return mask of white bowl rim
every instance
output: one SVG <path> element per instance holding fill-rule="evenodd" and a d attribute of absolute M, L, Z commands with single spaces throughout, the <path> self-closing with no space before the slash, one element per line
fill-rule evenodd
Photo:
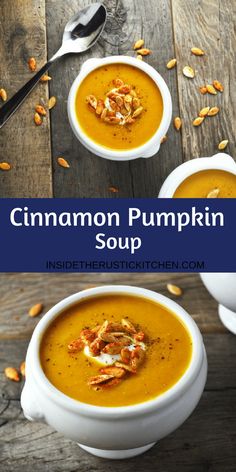
<path fill-rule="evenodd" d="M 149 150 L 159 144 L 163 136 L 165 135 L 170 124 L 172 113 L 172 102 L 169 89 L 164 79 L 155 68 L 145 62 L 140 61 L 133 57 L 121 55 L 109 56 L 102 58 L 91 58 L 85 61 L 79 73 L 75 79 L 71 87 L 68 98 L 68 115 L 70 124 L 77 138 L 90 150 L 94 153 L 110 160 L 126 160 L 144 157 Z M 87 75 L 94 70 L 104 65 L 112 64 L 113 63 L 121 63 L 131 65 L 143 71 L 150 76 L 160 90 L 163 102 L 163 112 L 160 124 L 153 136 L 147 142 L 140 146 L 129 150 L 114 150 L 98 144 L 88 137 L 81 127 L 76 115 L 75 105 L 75 101 L 78 88 Z"/>
<path fill-rule="evenodd" d="M 203 362 L 204 354 L 204 347 L 201 334 L 196 324 L 188 313 L 179 305 L 174 301 L 156 292 L 138 287 L 125 285 L 103 285 L 105 286 L 90 288 L 79 292 L 69 296 L 58 303 L 47 312 L 38 323 L 34 331 L 30 342 L 26 360 L 26 380 L 27 378 L 27 364 L 33 362 L 30 366 L 29 376 L 31 375 L 44 392 L 56 403 L 66 409 L 85 416 L 89 416 L 113 418 L 117 418 L 123 415 L 127 417 L 145 414 L 158 408 L 159 410 L 172 402 L 186 391 L 188 387 L 192 384 L 199 373 Z M 106 294 L 125 294 L 143 297 L 157 302 L 165 306 L 173 312 L 176 317 L 180 319 L 189 333 L 192 340 L 192 354 L 190 362 L 182 377 L 168 390 L 155 398 L 144 402 L 132 405 L 113 407 L 102 407 L 81 402 L 70 397 L 60 391 L 49 381 L 44 373 L 40 363 L 39 350 L 42 337 L 45 330 L 56 317 L 67 308 L 83 300 Z"/>
<path fill-rule="evenodd" d="M 182 163 L 178 166 L 168 175 L 163 184 L 160 190 L 159 194 L 159 198 L 172 198 L 174 194 L 177 189 L 187 178 L 196 173 L 206 170 L 220 170 L 228 172 L 236 176 L 236 164 L 233 158 L 229 154 L 223 153 L 218 153 L 208 157 L 198 157 Z"/>

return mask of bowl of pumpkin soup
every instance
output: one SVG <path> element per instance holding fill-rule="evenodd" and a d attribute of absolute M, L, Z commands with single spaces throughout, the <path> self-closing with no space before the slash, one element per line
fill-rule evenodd
<path fill-rule="evenodd" d="M 62 300 L 41 319 L 34 332 L 28 348 L 26 362 L 26 382 L 22 393 L 21 402 L 25 416 L 32 421 L 44 421 L 56 430 L 78 443 L 80 447 L 93 454 L 101 457 L 115 459 L 132 457 L 144 452 L 183 423 L 196 407 L 205 385 L 207 369 L 206 355 L 201 335 L 195 323 L 182 307 L 164 296 L 142 288 L 127 286 L 105 286 L 85 290 Z"/>
<path fill-rule="evenodd" d="M 95 58 L 87 60 L 82 67 L 70 90 L 68 101 L 68 116 L 74 134 L 87 149 L 97 155 L 106 159 L 122 161 L 153 156 L 158 152 L 162 137 L 166 134 L 171 120 L 172 104 L 169 90 L 165 82 L 158 72 L 151 66 L 134 58 L 126 56 L 114 56 L 99 59 Z"/>
<path fill-rule="evenodd" d="M 236 198 L 236 164 L 233 158 L 227 154 L 223 153 L 219 153 L 210 157 L 196 158 L 186 162 L 177 167 L 166 179 L 161 188 L 159 195 L 160 198 Z"/>

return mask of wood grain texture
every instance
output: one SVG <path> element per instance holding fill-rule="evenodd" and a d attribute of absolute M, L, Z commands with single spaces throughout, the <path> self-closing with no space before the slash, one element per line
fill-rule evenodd
<path fill-rule="evenodd" d="M 89 471 L 98 472 L 112 471 L 117 472 L 131 472 L 156 471 L 161 463 L 161 470 L 171 472 L 178 470 L 186 472 L 234 472 L 235 451 L 233 447 L 234 437 L 227 427 L 229 423 L 235 427 L 235 420 L 232 416 L 231 410 L 234 404 L 234 398 L 235 392 L 229 391 L 224 394 L 225 409 L 223 413 L 219 408 L 223 399 L 219 400 L 218 392 L 206 392 L 194 414 L 182 427 L 159 443 L 144 455 L 127 461 L 106 461 L 89 455 L 81 450 L 76 444 L 71 442 L 49 428 L 40 424 L 31 424 L 23 419 L 19 412 L 14 417 L 15 430 L 13 431 L 10 420 L 1 429 L 1 436 L 4 432 L 1 462 L 5 472 L 36 471 L 54 472 L 75 471 L 85 472 Z M 10 402 L 9 410 L 17 410 L 15 402 Z M 9 458 L 9 444 L 11 444 L 11 458 Z M 221 431 L 222 426 L 226 428 L 223 435 Z"/>
<path fill-rule="evenodd" d="M 133 55 L 132 47 L 136 40 L 143 37 L 146 45 L 152 50 L 152 54 L 145 60 L 157 70 L 162 76 L 168 85 L 172 97 L 173 109 L 173 116 L 179 115 L 178 91 L 177 89 L 176 70 L 167 70 L 166 65 L 169 60 L 175 56 L 174 47 L 170 0 L 152 0 L 148 2 L 133 1 L 123 2 L 127 9 L 127 21 L 125 29 L 130 47 L 128 54 Z M 177 133 L 171 123 L 168 133 L 168 139 L 161 147 L 159 152 L 153 157 L 149 159 L 138 159 L 130 163 L 130 171 L 132 176 L 133 188 L 133 196 L 138 197 L 154 197 L 158 195 L 161 185 L 172 170 L 181 163 L 183 158 L 182 154 L 181 135 Z M 124 54 L 128 53 L 125 50 L 126 45 L 124 45 Z"/>
<path fill-rule="evenodd" d="M 160 467 L 162 471 L 175 472 L 179 470 L 187 472 L 233 472 L 235 468 L 236 453 L 235 448 L 236 413 L 235 406 L 236 382 L 236 356 L 235 337 L 219 327 L 216 304 L 203 287 L 198 276 L 190 274 L 9 274 L 0 274 L 1 317 L 0 322 L 0 389 L 1 393 L 0 414 L 0 468 L 6 472 L 36 471 L 57 472 L 67 471 L 94 472 L 142 472 L 146 470 L 153 472 Z M 39 318 L 32 320 L 28 318 L 27 313 L 29 306 L 36 302 L 41 301 L 45 303 L 45 310 L 65 296 L 89 286 L 110 283 L 120 283 L 137 285 L 153 289 L 166 294 L 166 283 L 171 281 L 180 284 L 184 290 L 183 298 L 176 300 L 186 308 L 195 319 L 202 330 L 208 357 L 209 368 L 207 384 L 199 405 L 189 419 L 177 430 L 158 444 L 144 455 L 127 461 L 105 461 L 89 455 L 83 451 L 75 444 L 41 423 L 31 423 L 24 419 L 20 406 L 20 397 L 23 381 L 17 383 L 7 380 L 2 372 L 7 365 L 18 366 L 24 358 L 31 332 Z"/>
<path fill-rule="evenodd" d="M 117 196 L 117 194 L 111 194 L 108 190 L 109 186 L 117 186 L 121 188 L 120 196 L 130 196 L 129 190 L 132 186 L 128 162 L 122 166 L 120 163 L 108 161 L 95 156 L 85 149 L 74 136 L 69 124 L 67 116 L 67 99 L 70 88 L 84 61 L 92 57 L 101 57 L 114 51 L 113 43 L 118 34 L 118 28 L 110 37 L 100 40 L 92 50 L 83 54 L 64 57 L 53 67 L 51 72 L 53 79 L 50 85 L 50 93 L 58 98 L 57 106 L 52 112 L 52 148 L 54 192 L 54 197 L 94 197 Z M 78 1 L 74 0 L 68 3 L 51 0 L 46 2 L 47 19 L 48 53 L 50 57 L 60 45 L 63 29 L 69 19 L 78 9 Z M 57 156 L 62 156 L 67 159 L 70 164 L 70 169 L 63 169 L 57 165 Z M 79 5 L 79 9 L 92 2 L 83 0 Z M 118 7 L 117 16 L 121 16 L 121 25 L 125 21 Z M 109 1 L 112 7 L 115 2 Z"/>
<path fill-rule="evenodd" d="M 16 113 L 0 131 L 0 147 L 1 151 L 0 160 L 9 162 L 13 168 L 7 172 L 0 171 L 0 197 L 52 197 L 52 185 L 50 139 L 49 117 L 46 117 L 42 126 L 36 127 L 33 121 L 35 106 L 41 101 L 46 102 L 48 97 L 47 84 L 39 84 Z M 4 87 L 7 91 L 9 98 L 31 78 L 32 74 L 29 69 L 27 62 L 30 57 L 35 57 L 39 67 L 45 63 L 47 55 L 46 47 L 45 0 L 0 0 L 0 55 L 1 59 L 0 68 L 0 87 Z"/>
<path fill-rule="evenodd" d="M 235 2 L 231 0 L 189 0 L 151 0 L 145 3 L 138 0 L 104 0 L 108 10 L 108 20 L 104 33 L 94 48 L 85 54 L 62 58 L 52 69 L 53 79 L 50 84 L 50 94 L 57 96 L 57 105 L 51 112 L 52 152 L 50 148 L 50 130 L 48 117 L 41 128 L 35 128 L 32 120 L 34 106 L 39 99 L 47 100 L 47 85 L 40 84 L 23 106 L 0 132 L 1 160 L 8 160 L 14 166 L 10 172 L 0 172 L 0 196 L 52 197 L 52 180 L 55 197 L 155 197 L 167 175 L 182 161 L 201 156 L 211 155 L 217 152 L 217 145 L 223 139 L 229 139 L 228 152 L 236 157 L 234 146 L 234 126 L 236 115 L 234 104 L 236 98 L 234 56 L 236 37 L 233 21 L 235 14 Z M 167 142 L 163 144 L 158 154 L 152 158 L 120 163 L 105 160 L 93 155 L 84 148 L 73 135 L 67 119 L 67 99 L 70 87 L 85 60 L 91 57 L 100 57 L 117 54 L 134 55 L 132 45 L 140 37 L 144 38 L 147 45 L 153 50 L 153 54 L 145 59 L 161 73 L 169 86 L 173 102 L 173 116 L 181 115 L 183 122 L 182 132 L 176 132 L 171 123 Z M 0 85 L 6 88 L 10 97 L 31 75 L 26 64 L 29 56 L 35 55 L 40 65 L 57 50 L 60 45 L 64 26 L 72 14 L 92 1 L 86 0 L 65 2 L 56 0 L 2 0 L 0 6 L 1 23 L 0 32 L 1 73 Z M 201 108 L 207 104 L 220 106 L 220 115 L 205 120 L 201 127 L 195 129 L 191 123 Z M 199 86 L 215 79 L 222 81 L 226 89 L 223 94 L 202 96 L 198 90 Z M 192 81 L 183 76 L 182 69 L 188 63 L 196 69 L 196 76 Z M 190 51 L 192 45 L 202 47 L 206 52 L 206 56 L 200 57 L 193 56 Z M 166 70 L 166 62 L 175 55 L 178 61 L 178 69 Z M 70 163 L 70 169 L 61 168 L 56 162 L 59 156 L 66 158 Z M 108 189 L 113 186 L 119 189 L 119 193 L 113 193 Z"/>
<path fill-rule="evenodd" d="M 183 122 L 182 133 L 184 160 L 202 156 L 210 156 L 218 152 L 218 143 L 224 139 L 230 140 L 227 150 L 236 160 L 235 141 L 235 132 L 236 112 L 235 108 L 236 96 L 236 90 L 234 86 L 236 80 L 235 57 L 236 34 L 234 21 L 236 13 L 236 4 L 234 0 L 203 0 L 199 1 L 191 0 L 172 0 L 174 36 L 176 52 L 178 63 L 178 83 L 180 111 Z M 197 116 L 200 109 L 206 106 L 217 106 L 221 109 L 218 115 L 205 120 L 201 126 L 197 128 L 193 127 L 192 120 Z M 216 95 L 201 95 L 198 87 L 207 83 L 211 84 L 216 79 L 223 83 L 225 91 Z M 196 75 L 194 79 L 189 79 L 183 76 L 182 70 L 185 65 L 189 65 L 195 69 Z M 192 55 L 190 50 L 192 46 L 201 48 L 206 52 L 205 56 L 199 57 Z"/>
<path fill-rule="evenodd" d="M 3 411 L 1 417 L 0 438 L 1 455 L 0 464 L 5 472 L 21 472 L 23 468 L 26 472 L 37 471 L 60 472 L 76 471 L 85 472 L 91 470 L 95 472 L 131 472 L 147 470 L 153 472 L 161 465 L 161 470 L 172 472 L 179 470 L 186 472 L 234 472 L 236 455 L 234 446 L 236 422 L 235 411 L 235 389 L 229 389 L 225 391 L 205 391 L 198 406 L 190 418 L 176 431 L 161 441 L 143 456 L 126 461 L 105 461 L 87 454 L 74 443 L 68 440 L 45 425 L 38 423 L 31 423 L 24 419 L 18 400 L 6 400 L 2 406 Z"/>
<path fill-rule="evenodd" d="M 160 186 L 169 173 L 182 161 L 181 138 L 179 134 L 171 128 L 168 141 L 163 145 L 160 152 L 152 158 L 120 163 L 105 160 L 95 156 L 84 148 L 74 136 L 68 123 L 66 107 L 69 90 L 84 61 L 91 57 L 100 57 L 118 54 L 134 56 L 133 45 L 136 40 L 141 37 L 145 38 L 146 45 L 152 47 L 153 53 L 146 61 L 158 69 L 169 85 L 173 99 L 174 113 L 179 114 L 178 107 L 176 72 L 166 70 L 166 63 L 174 53 L 172 30 L 170 2 L 151 0 L 148 4 L 135 0 L 123 1 L 109 0 L 104 2 L 108 10 L 108 20 L 104 33 L 96 46 L 85 54 L 64 58 L 57 64 L 52 72 L 54 79 L 50 84 L 51 94 L 58 96 L 58 104 L 52 114 L 52 141 L 54 176 L 54 196 L 59 197 L 153 197 L 157 196 Z M 69 5 L 55 0 L 46 1 L 48 45 L 49 56 L 59 47 L 63 28 L 70 15 L 77 11 L 78 5 L 76 0 L 71 1 Z M 70 162 L 71 167 L 66 171 L 58 166 L 57 158 L 60 154 Z M 108 190 L 111 185 L 119 188 L 119 193 L 112 193 Z M 81 7 L 91 2 L 83 0 L 79 3 Z M 158 18 L 158 27 L 155 26 Z"/>
<path fill-rule="evenodd" d="M 193 317 L 198 324 L 201 330 L 206 333 L 225 333 L 225 330 L 217 316 L 217 304 L 209 295 L 202 283 L 198 275 L 190 274 L 150 274 L 146 273 L 142 274 L 129 273 L 119 274 L 78 274 L 74 273 L 60 274 L 9 274 L 7 277 L 7 284 L 5 274 L 0 274 L 0 297 L 1 301 L 0 322 L 0 338 L 10 339 L 14 337 L 27 339 L 31 334 L 39 318 L 29 318 L 28 311 L 31 306 L 39 302 L 44 304 L 44 313 L 55 304 L 67 296 L 94 285 L 101 285 L 110 283 L 115 284 L 124 284 L 141 286 L 156 291 L 172 298 L 182 305 Z M 175 296 L 170 295 L 166 287 L 167 283 L 173 283 L 180 286 L 183 290 L 183 295 L 177 299 Z"/>

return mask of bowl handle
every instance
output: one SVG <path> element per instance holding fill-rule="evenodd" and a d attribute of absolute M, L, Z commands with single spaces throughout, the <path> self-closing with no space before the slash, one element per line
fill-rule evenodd
<path fill-rule="evenodd" d="M 33 398 L 33 393 L 30 388 L 27 381 L 26 381 L 21 394 L 21 404 L 23 411 L 24 415 L 28 420 L 33 421 L 45 421 L 44 416 L 40 410 L 40 409 Z"/>
<path fill-rule="evenodd" d="M 235 162 L 233 158 L 233 157 L 228 154 L 220 152 L 220 153 L 215 154 L 211 157 L 209 158 L 218 161 L 216 162 L 227 162 L 232 169 L 235 170 L 236 163 Z M 224 161 L 223 160 L 224 158 Z"/>

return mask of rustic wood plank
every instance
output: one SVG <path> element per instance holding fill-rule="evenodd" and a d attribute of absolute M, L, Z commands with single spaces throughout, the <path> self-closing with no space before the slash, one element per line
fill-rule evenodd
<path fill-rule="evenodd" d="M 31 318 L 27 315 L 29 308 L 36 303 L 41 302 L 45 304 L 44 312 L 56 303 L 67 296 L 78 291 L 93 285 L 114 284 L 120 284 L 135 285 L 147 288 L 161 293 L 174 299 L 187 310 L 197 323 L 202 332 L 207 333 L 224 333 L 226 332 L 218 317 L 216 303 L 206 290 L 197 274 L 156 274 L 140 273 L 108 274 L 104 273 L 98 274 L 77 274 L 73 273 L 59 274 L 20 274 L 0 275 L 0 297 L 1 301 L 0 322 L 0 338 L 13 338 L 17 337 L 28 338 L 38 320 Z M 178 298 L 171 296 L 167 290 L 166 285 L 169 282 L 174 283 L 182 287 L 184 292 L 182 297 Z"/>
<path fill-rule="evenodd" d="M 112 469 L 117 472 L 128 471 L 142 472 L 145 468 L 151 472 L 156 470 L 158 464 L 162 463 L 162 470 L 173 472 L 180 469 L 187 472 L 209 472 L 234 471 L 236 455 L 233 445 L 236 425 L 235 401 L 236 383 L 236 369 L 235 340 L 234 336 L 222 329 L 216 313 L 216 304 L 204 288 L 197 274 L 102 274 L 0 274 L 0 292 L 1 304 L 0 327 L 0 389 L 1 393 L 0 410 L 0 468 L 7 472 L 19 472 L 23 469 L 27 472 L 31 472 L 32 468 L 36 471 L 57 472 L 68 470 L 84 472 L 91 470 L 95 472 L 108 472 Z M 196 410 L 182 427 L 160 442 L 143 456 L 127 461 L 105 461 L 91 456 L 80 450 L 76 444 L 66 439 L 46 425 L 38 423 L 31 423 L 24 419 L 20 406 L 20 397 L 23 381 L 17 383 L 7 380 L 3 372 L 7 365 L 18 367 L 24 358 L 32 330 L 38 319 L 33 320 L 28 318 L 27 313 L 29 306 L 39 301 L 45 302 L 45 310 L 65 296 L 89 286 L 110 283 L 132 284 L 149 288 L 167 295 L 166 282 L 178 283 L 184 290 L 183 298 L 176 300 L 184 306 L 195 319 L 202 330 L 208 357 L 209 368 L 207 384 L 201 400 Z"/>
<path fill-rule="evenodd" d="M 168 82 L 172 93 L 174 105 L 174 113 L 178 115 L 178 107 L 176 87 L 176 72 L 166 70 L 166 62 L 174 54 L 173 49 L 170 2 L 152 0 L 146 4 L 131 0 L 124 2 L 110 0 L 104 2 L 108 8 L 109 16 L 106 28 L 102 37 L 94 48 L 86 54 L 66 58 L 56 65 L 53 72 L 54 79 L 50 84 L 51 94 L 58 96 L 58 103 L 52 115 L 52 142 L 54 169 L 54 193 L 56 197 L 145 197 L 153 197 L 157 195 L 162 182 L 171 170 L 182 161 L 181 142 L 180 136 L 172 129 L 170 133 L 168 142 L 164 144 L 159 154 L 151 159 L 144 159 L 125 163 L 107 161 L 93 155 L 84 148 L 73 135 L 68 122 L 66 108 L 66 102 L 70 87 L 82 64 L 87 58 L 104 56 L 117 54 L 134 55 L 132 47 L 135 40 L 141 36 L 145 38 L 146 42 L 153 50 L 153 54 L 147 61 L 159 70 Z M 63 27 L 69 17 L 79 8 L 75 0 L 71 1 L 69 6 L 55 0 L 46 2 L 47 17 L 48 47 L 50 56 L 59 46 Z M 70 160 L 71 168 L 66 171 L 58 166 L 56 160 L 59 154 Z M 119 188 L 119 193 L 113 193 L 108 190 L 111 185 Z M 90 2 L 81 1 L 80 8 Z M 159 26 L 155 27 L 157 17 Z"/>
<path fill-rule="evenodd" d="M 145 44 L 152 50 L 152 54 L 145 60 L 156 69 L 162 76 L 168 85 L 172 97 L 173 107 L 173 116 L 179 115 L 178 91 L 177 88 L 176 69 L 169 70 L 165 67 L 168 61 L 175 56 L 173 41 L 173 36 L 171 10 L 171 4 L 170 0 L 151 0 L 147 2 L 133 1 L 125 2 L 127 5 L 127 18 L 126 29 L 128 40 L 130 47 L 128 53 L 132 55 L 132 46 L 137 39 L 141 37 L 145 38 Z M 183 158 L 182 151 L 181 134 L 177 132 L 171 123 L 168 133 L 168 140 L 161 147 L 159 152 L 151 158 L 147 159 L 140 159 L 130 162 L 130 170 L 132 177 L 134 197 L 156 197 L 162 184 L 171 171 L 181 163 Z M 126 44 L 123 45 L 123 51 L 126 55 Z"/>
<path fill-rule="evenodd" d="M 161 465 L 161 470 L 171 472 L 178 470 L 185 472 L 234 472 L 236 456 L 234 445 L 236 421 L 235 412 L 235 390 L 220 393 L 214 392 L 205 392 L 198 407 L 190 418 L 176 431 L 158 443 L 149 451 L 142 456 L 125 461 L 106 461 L 89 455 L 83 451 L 75 444 L 54 431 L 49 427 L 39 423 L 31 423 L 22 418 L 22 414 L 16 407 L 16 402 L 11 401 L 4 413 L 5 424 L 0 428 L 1 457 L 0 462 L 4 472 L 38 471 L 53 472 L 75 471 L 86 472 L 90 470 L 97 472 L 142 472 L 146 470 L 153 472 Z"/>
<path fill-rule="evenodd" d="M 184 160 L 201 156 L 210 156 L 218 151 L 217 146 L 222 139 L 230 139 L 227 151 L 236 159 L 235 142 L 235 130 L 236 112 L 235 108 L 236 90 L 232 85 L 236 81 L 235 58 L 236 33 L 234 26 L 234 20 L 236 13 L 236 3 L 232 0 L 213 0 L 197 2 L 193 0 L 172 0 L 174 30 L 176 54 L 178 62 L 178 83 L 180 107 L 180 112 L 183 119 L 183 127 L 182 131 Z M 207 105 L 220 107 L 220 112 L 217 116 L 206 119 L 199 128 L 192 127 L 192 120 L 197 116 L 200 109 Z M 206 83 L 211 83 L 216 79 L 221 81 L 225 88 L 224 92 L 216 95 L 201 95 L 198 88 Z M 192 80 L 183 76 L 182 70 L 185 65 L 189 65 L 196 69 L 196 77 Z M 206 55 L 202 57 L 193 56 L 190 50 L 193 46 L 201 48 L 206 51 Z"/>
<path fill-rule="evenodd" d="M 170 87 L 174 104 L 174 115 L 179 114 L 175 70 L 167 71 L 165 67 L 167 60 L 174 55 L 170 2 L 150 0 L 147 5 L 133 0 L 124 3 L 113 0 L 106 3 L 109 10 L 109 20 L 103 36 L 95 48 L 86 55 L 66 58 L 54 68 L 54 80 L 51 85 L 51 90 L 58 98 L 58 106 L 52 111 L 53 151 L 55 182 L 55 196 L 63 197 L 74 196 L 104 196 L 112 197 L 145 196 L 149 197 L 157 195 L 160 186 L 166 176 L 183 158 L 181 148 L 181 134 L 174 131 L 171 126 L 168 142 L 163 145 L 159 154 L 151 159 L 125 163 L 108 162 L 93 156 L 80 146 L 70 130 L 66 113 L 66 100 L 71 83 L 78 72 L 81 64 L 87 57 L 114 54 L 132 54 L 132 42 L 139 36 L 143 36 L 155 53 L 147 60 L 161 72 Z M 229 152 L 234 155 L 233 142 L 233 125 L 235 121 L 235 111 L 233 107 L 236 91 L 229 85 L 229 78 L 233 83 L 235 76 L 233 56 L 234 52 L 235 36 L 233 25 L 235 6 L 233 1 L 202 2 L 198 3 L 176 0 L 172 5 L 176 55 L 178 60 L 178 86 L 180 97 L 180 114 L 185 118 L 182 133 L 184 153 L 184 160 L 201 155 L 210 155 L 217 151 L 217 143 L 226 136 L 230 140 Z M 47 119 L 40 129 L 34 127 L 30 117 L 36 100 L 41 97 L 46 100 L 47 92 L 47 85 L 40 85 L 23 107 L 1 131 L 0 139 L 5 158 L 14 166 L 10 173 L 1 172 L 1 185 L 0 196 L 51 196 L 51 169 L 50 158 L 49 125 Z M 33 54 L 37 56 L 39 65 L 43 63 L 46 57 L 45 20 L 44 0 L 21 2 L 3 0 L 1 4 L 1 16 L 4 20 L 1 27 L 1 86 L 7 87 L 9 97 L 30 77 L 26 64 L 28 57 Z M 60 46 L 63 27 L 69 17 L 78 7 L 77 2 L 73 0 L 69 5 L 55 1 L 46 2 L 48 17 L 49 56 Z M 192 127 L 191 121 L 201 107 L 206 104 L 206 99 L 211 104 L 218 103 L 222 109 L 219 116 L 209 119 L 198 130 Z M 196 87 L 203 82 L 222 78 L 222 69 L 225 92 L 214 97 L 200 95 Z M 197 69 L 197 76 L 192 82 L 182 76 L 182 68 L 188 61 Z M 207 50 L 207 56 L 202 58 L 191 56 L 190 45 L 196 43 Z M 56 164 L 56 157 L 62 154 L 71 161 L 71 169 L 65 171 Z M 110 193 L 108 189 L 112 185 L 119 187 L 119 194 Z M 90 0 L 84 0 L 79 6 L 87 5 Z M 182 28 L 182 23 L 189 24 L 189 28 Z"/>
<path fill-rule="evenodd" d="M 129 163 L 123 163 L 108 161 L 95 156 L 85 149 L 74 136 L 69 124 L 67 116 L 67 99 L 70 88 L 84 61 L 91 57 L 100 57 L 117 52 L 117 39 L 119 28 L 112 32 L 110 32 L 116 21 L 110 18 L 104 38 L 99 40 L 93 49 L 85 54 L 62 58 L 52 69 L 53 80 L 50 85 L 50 92 L 57 97 L 58 102 L 52 114 L 52 146 L 54 177 L 54 197 L 95 197 L 118 196 L 118 194 L 109 192 L 108 187 L 113 186 L 119 186 L 119 196 L 124 197 L 132 196 L 132 183 L 129 171 Z M 59 47 L 64 27 L 71 15 L 91 2 L 84 0 L 79 3 L 75 0 L 68 3 L 51 0 L 46 2 L 47 19 L 48 51 L 49 57 Z M 116 7 L 116 2 L 112 0 L 107 3 L 109 10 L 116 8 L 121 28 L 125 21 L 124 10 L 122 5 Z M 57 158 L 60 154 L 70 162 L 70 169 L 64 169 L 58 166 Z"/>
<path fill-rule="evenodd" d="M 40 100 L 47 101 L 48 93 L 46 84 L 40 84 L 27 99 L 23 105 L 0 131 L 0 137 L 1 161 L 8 161 L 12 166 L 11 172 L 0 172 L 0 197 L 52 197 L 51 161 L 50 146 L 50 134 L 49 117 L 46 117 L 42 126 L 36 127 L 33 121 L 34 107 Z M 0 70 L 0 85 L 7 90 L 9 99 L 32 75 L 27 64 L 29 57 L 35 57 L 39 66 L 44 64 L 47 56 L 46 47 L 45 8 L 45 0 L 2 0 L 0 4 L 0 15 L 1 19 L 0 32 L 0 55 L 1 59 Z"/>
<path fill-rule="evenodd" d="M 23 383 L 15 383 L 7 380 L 2 373 L 5 366 L 10 364 L 18 366 L 24 356 L 28 340 L 18 340 L 14 343 L 10 340 L 2 341 L 0 347 L 0 385 L 2 396 L 0 407 L 0 440 L 1 454 L 0 465 L 4 472 L 19 471 L 23 469 L 27 472 L 32 470 L 39 471 L 43 470 L 53 472 L 68 470 L 85 472 L 91 470 L 98 472 L 108 472 L 112 469 L 117 472 L 130 471 L 142 472 L 145 468 L 151 472 L 156 470 L 158 464 L 162 463 L 162 470 L 175 471 L 180 469 L 187 472 L 209 472 L 234 471 L 236 452 L 233 446 L 235 436 L 236 420 L 235 404 L 236 382 L 235 374 L 236 370 L 235 341 L 234 336 L 228 334 L 205 334 L 204 339 L 208 355 L 209 371 L 206 389 L 196 410 L 182 426 L 168 437 L 161 441 L 143 456 L 127 461 L 120 461 L 114 462 L 101 460 L 85 453 L 74 443 L 66 439 L 46 425 L 39 423 L 31 423 L 24 419 L 20 406 L 20 394 Z"/>

